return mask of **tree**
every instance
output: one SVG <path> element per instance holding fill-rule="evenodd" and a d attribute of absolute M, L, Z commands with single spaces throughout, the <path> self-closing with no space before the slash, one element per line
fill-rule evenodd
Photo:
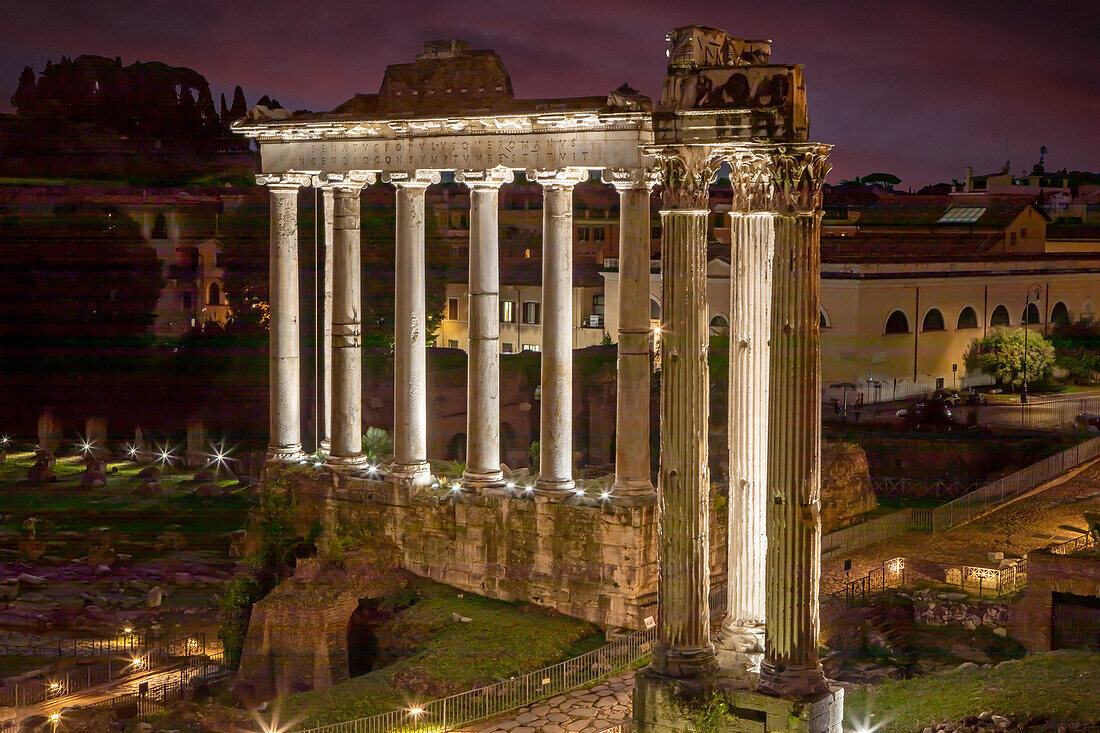
<path fill-rule="evenodd" d="M 965 363 L 969 371 L 979 371 L 994 378 L 998 383 L 1012 387 L 1022 384 L 1024 375 L 1025 333 L 1023 329 L 998 329 L 983 338 L 972 341 L 965 355 Z M 1029 332 L 1026 336 L 1026 375 L 1028 383 L 1039 383 L 1051 377 L 1055 353 L 1053 345 L 1039 333 Z"/>

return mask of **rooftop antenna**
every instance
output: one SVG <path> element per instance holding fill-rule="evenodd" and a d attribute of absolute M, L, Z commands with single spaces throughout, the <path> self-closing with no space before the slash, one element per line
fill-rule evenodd
<path fill-rule="evenodd" d="M 1006 160 L 1002 172 L 1005 173 L 1009 172 L 1010 168 L 1009 145 L 1009 141 L 1007 137 L 1005 140 L 1005 156 Z"/>

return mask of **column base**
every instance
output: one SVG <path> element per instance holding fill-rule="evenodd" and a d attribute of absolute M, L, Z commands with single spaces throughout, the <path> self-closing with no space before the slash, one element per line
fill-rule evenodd
<path fill-rule="evenodd" d="M 649 480 L 616 479 L 610 490 L 610 498 L 616 504 L 624 506 L 649 505 L 656 502 L 656 490 Z"/>
<path fill-rule="evenodd" d="M 729 674 L 743 682 L 746 688 L 754 689 L 758 683 L 760 668 L 764 654 L 764 624 L 749 625 L 739 624 L 723 624 L 716 645 L 719 664 L 724 674 Z"/>
<path fill-rule="evenodd" d="M 736 682 L 725 676 L 691 680 L 681 680 L 660 676 L 647 667 L 636 675 L 633 703 L 633 733 L 681 733 L 706 729 L 750 733 L 841 733 L 843 716 L 843 688 L 835 687 L 811 698 L 789 699 L 770 696 L 732 686 Z M 718 722 L 713 720 L 716 698 L 725 705 L 725 713 Z"/>
<path fill-rule="evenodd" d="M 389 481 L 415 488 L 430 486 L 433 479 L 428 461 L 407 464 L 393 463 L 389 468 Z"/>
<path fill-rule="evenodd" d="M 709 644 L 703 647 L 687 649 L 670 649 L 655 645 L 652 657 L 651 668 L 659 675 L 680 679 L 712 676 L 717 673 L 719 667 L 715 649 L 713 645 Z"/>
<path fill-rule="evenodd" d="M 571 479 L 545 479 L 540 477 L 536 480 L 534 491 L 537 495 L 554 500 L 563 500 L 574 495 L 576 486 L 575 480 Z"/>
<path fill-rule="evenodd" d="M 366 455 L 360 454 L 349 456 L 337 456 L 330 453 L 324 459 L 323 466 L 332 470 L 343 472 L 349 472 L 366 470 L 370 466 L 370 462 Z"/>
<path fill-rule="evenodd" d="M 761 663 L 759 683 L 756 688 L 758 692 L 768 695 L 792 698 L 808 698 L 826 693 L 829 688 L 820 664 L 809 667 L 783 666 L 766 660 Z"/>
<path fill-rule="evenodd" d="M 464 471 L 462 477 L 462 488 L 467 491 L 480 492 L 487 489 L 496 489 L 503 488 L 505 484 L 502 471 L 477 472 Z"/>
<path fill-rule="evenodd" d="M 294 464 L 301 463 L 307 457 L 300 443 L 287 446 L 269 446 L 265 458 L 265 463 L 290 464 Z"/>
<path fill-rule="evenodd" d="M 331 441 L 328 439 L 324 439 L 320 441 L 318 450 L 322 453 L 328 454 L 331 450 Z"/>

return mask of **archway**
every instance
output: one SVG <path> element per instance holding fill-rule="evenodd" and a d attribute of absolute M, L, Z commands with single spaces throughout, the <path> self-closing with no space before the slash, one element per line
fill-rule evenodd
<path fill-rule="evenodd" d="M 349 619 L 347 629 L 347 656 L 349 677 L 361 676 L 373 670 L 378 660 L 379 646 L 375 631 L 379 623 L 388 616 L 379 608 L 377 599 L 361 599 L 358 606 Z"/>
<path fill-rule="evenodd" d="M 1009 314 L 1007 308 L 1003 305 L 998 305 L 993 311 L 990 318 L 990 327 L 1005 327 L 1010 325 L 1009 320 Z"/>
<path fill-rule="evenodd" d="M 208 292 L 208 304 L 213 305 L 221 305 L 221 293 L 219 285 L 215 282 L 210 284 Z"/>

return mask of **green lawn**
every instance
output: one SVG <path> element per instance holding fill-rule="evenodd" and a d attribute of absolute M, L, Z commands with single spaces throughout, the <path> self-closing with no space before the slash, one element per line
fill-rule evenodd
<path fill-rule="evenodd" d="M 1058 651 L 1033 655 L 1003 663 L 994 668 L 972 670 L 887 682 L 870 689 L 850 691 L 846 694 L 845 707 L 846 728 L 857 727 L 866 719 L 873 725 L 881 725 L 878 733 L 911 733 L 944 720 L 956 721 L 968 715 L 977 715 L 986 710 L 1006 716 L 1047 716 L 1053 719 L 1069 721 L 1088 721 L 1100 719 L 1100 654 L 1074 651 Z"/>
<path fill-rule="evenodd" d="M 304 725 L 322 725 L 400 709 L 525 673 L 579 654 L 603 644 L 603 638 L 592 625 L 528 604 L 502 602 L 467 593 L 460 598 L 456 589 L 426 581 L 416 586 L 422 599 L 379 628 L 379 635 L 403 639 L 411 653 L 390 665 L 324 690 L 291 695 L 283 702 L 284 720 L 300 719 Z M 452 613 L 472 619 L 469 623 L 455 622 Z M 411 686 L 429 691 L 418 696 L 407 691 Z"/>

